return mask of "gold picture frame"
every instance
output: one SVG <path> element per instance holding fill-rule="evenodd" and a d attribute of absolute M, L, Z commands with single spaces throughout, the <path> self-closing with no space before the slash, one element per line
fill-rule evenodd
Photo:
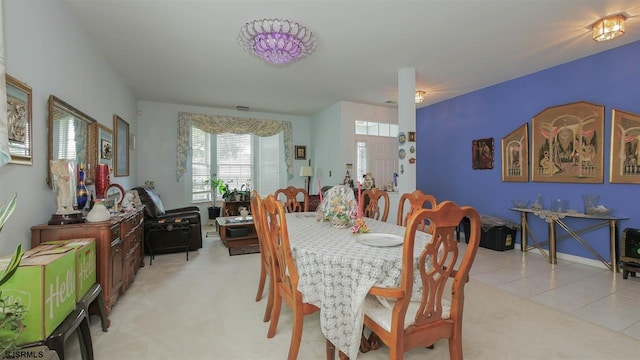
<path fill-rule="evenodd" d="M 114 173 L 116 177 L 129 175 L 129 124 L 123 119 L 117 115 L 114 115 L 114 143 L 113 147 L 114 151 L 113 163 Z"/>
<path fill-rule="evenodd" d="M 502 167 L 502 182 L 529 182 L 529 140 L 528 123 L 525 123 L 503 138 L 501 143 Z"/>
<path fill-rule="evenodd" d="M 604 183 L 604 106 L 586 102 L 576 102 L 547 108 L 533 117 L 532 124 L 531 171 L 531 181 L 536 182 L 591 183 Z"/>
<path fill-rule="evenodd" d="M 25 165 L 33 165 L 32 126 L 32 87 L 5 73 L 6 79 L 7 125 L 9 144 L 10 163 Z"/>
<path fill-rule="evenodd" d="M 295 159 L 298 160 L 306 160 L 307 156 L 306 155 L 306 146 L 295 145 Z"/>
<path fill-rule="evenodd" d="M 638 162 L 638 149 L 640 142 L 640 115 L 620 110 L 612 109 L 612 116 L 611 135 L 610 158 L 610 164 L 609 183 L 625 183 L 640 184 L 640 165 Z"/>

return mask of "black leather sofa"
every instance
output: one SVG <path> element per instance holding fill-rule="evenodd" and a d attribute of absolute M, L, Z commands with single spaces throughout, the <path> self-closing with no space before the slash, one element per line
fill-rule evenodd
<path fill-rule="evenodd" d="M 195 206 L 165 210 L 162 202 L 160 198 L 153 188 L 145 187 L 135 187 L 131 190 L 136 190 L 143 205 L 145 205 L 144 211 L 145 221 L 145 240 L 145 253 L 149 254 L 148 244 L 153 244 L 153 254 L 184 251 L 184 244 L 186 244 L 186 237 L 190 237 L 189 242 L 189 251 L 196 250 L 202 247 L 202 240 L 201 219 L 199 208 Z M 190 232 L 180 231 L 176 225 L 176 220 L 181 221 L 188 221 Z"/>

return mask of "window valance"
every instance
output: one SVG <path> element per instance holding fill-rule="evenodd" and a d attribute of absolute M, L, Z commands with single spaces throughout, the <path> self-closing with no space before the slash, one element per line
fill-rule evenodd
<path fill-rule="evenodd" d="M 189 155 L 191 134 L 190 131 L 192 125 L 207 133 L 214 134 L 226 133 L 243 134 L 251 134 L 262 137 L 266 137 L 275 135 L 281 132 L 283 133 L 285 158 L 288 179 L 293 179 L 293 155 L 292 124 L 288 121 L 267 120 L 226 116 L 221 116 L 202 114 L 180 112 L 178 122 L 177 172 L 177 181 L 185 174 Z"/>

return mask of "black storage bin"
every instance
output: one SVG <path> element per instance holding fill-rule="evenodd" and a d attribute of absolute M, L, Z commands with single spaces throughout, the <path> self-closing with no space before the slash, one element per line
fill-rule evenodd
<path fill-rule="evenodd" d="M 516 235 L 519 225 L 502 218 L 488 215 L 481 215 L 480 218 L 482 225 L 481 237 L 479 246 L 482 247 L 498 251 L 502 251 L 514 249 Z M 465 240 L 467 243 L 470 235 L 470 220 L 465 218 L 463 224 L 465 236 Z"/>
<path fill-rule="evenodd" d="M 245 227 L 236 227 L 234 228 L 227 228 L 226 230 L 227 234 L 227 237 L 234 238 L 240 237 L 247 236 L 249 232 L 249 229 Z"/>

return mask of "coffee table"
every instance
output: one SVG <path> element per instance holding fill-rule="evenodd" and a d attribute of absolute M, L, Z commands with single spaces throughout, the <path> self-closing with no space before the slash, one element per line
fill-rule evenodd
<path fill-rule="evenodd" d="M 236 255 L 246 253 L 254 253 L 259 251 L 259 246 L 258 239 L 253 220 L 251 216 L 244 218 L 237 216 L 230 216 L 226 217 L 220 217 L 216 218 L 216 221 L 220 237 L 223 243 L 229 250 L 229 255 Z"/>

